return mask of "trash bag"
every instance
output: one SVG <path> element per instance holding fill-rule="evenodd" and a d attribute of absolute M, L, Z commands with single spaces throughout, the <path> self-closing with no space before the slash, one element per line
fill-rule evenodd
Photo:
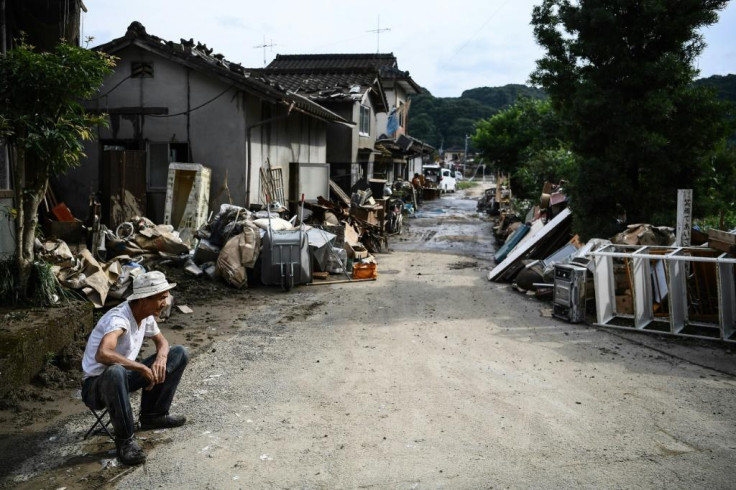
<path fill-rule="evenodd" d="M 217 259 L 216 268 L 217 274 L 230 284 L 238 288 L 242 288 L 247 286 L 247 280 L 246 267 L 251 268 L 254 266 L 257 260 L 261 246 L 261 241 L 260 232 L 256 229 L 247 225 L 241 233 L 231 238 L 222 249 Z"/>

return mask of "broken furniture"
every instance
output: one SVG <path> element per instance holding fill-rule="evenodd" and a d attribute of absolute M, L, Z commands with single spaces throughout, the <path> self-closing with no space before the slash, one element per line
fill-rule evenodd
<path fill-rule="evenodd" d="M 182 240 L 186 241 L 193 236 L 194 232 L 206 223 L 208 215 L 211 174 L 211 169 L 197 163 L 171 163 L 168 168 L 168 173 L 165 205 L 164 224 L 172 225 L 179 233 Z"/>
<path fill-rule="evenodd" d="M 524 266 L 522 259 L 541 259 L 545 258 L 565 244 L 570 240 L 570 234 L 572 219 L 570 208 L 566 208 L 536 232 L 529 232 L 527 237 L 511 250 L 502 262 L 495 266 L 488 274 L 488 281 L 511 280 Z"/>
<path fill-rule="evenodd" d="M 697 247 L 631 246 L 613 244 L 588 254 L 594 261 L 595 296 L 598 326 L 628 329 L 683 336 L 736 341 L 736 259 L 711 248 Z M 627 302 L 619 300 L 618 293 L 623 287 L 614 271 L 618 268 L 624 271 L 628 280 L 631 297 L 631 310 L 624 312 Z"/>
<path fill-rule="evenodd" d="M 734 255 L 736 255 L 736 233 L 730 232 L 732 233 L 714 229 L 710 229 L 707 236 L 708 240 L 708 246 L 715 249 Z"/>

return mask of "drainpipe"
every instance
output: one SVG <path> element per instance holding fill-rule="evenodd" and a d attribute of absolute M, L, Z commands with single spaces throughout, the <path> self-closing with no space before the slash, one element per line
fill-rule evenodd
<path fill-rule="evenodd" d="M 286 115 L 277 116 L 264 120 L 247 127 L 246 130 L 247 152 L 246 167 L 246 176 L 245 203 L 246 207 L 250 207 L 250 199 L 251 169 L 252 165 L 251 146 L 251 133 L 252 129 L 272 123 L 276 121 L 286 119 L 290 114 L 290 110 Z"/>

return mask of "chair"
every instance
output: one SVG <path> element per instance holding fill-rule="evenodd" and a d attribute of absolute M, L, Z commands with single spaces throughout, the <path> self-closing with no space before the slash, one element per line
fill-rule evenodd
<path fill-rule="evenodd" d="M 96 420 L 87 432 L 83 438 L 85 441 L 91 434 L 100 435 L 106 433 L 114 442 L 115 438 L 108 428 L 108 426 L 112 423 L 109 417 L 107 408 L 99 412 L 89 407 L 86 407 L 91 411 L 94 416 Z M 107 415 L 107 420 L 104 419 Z"/>

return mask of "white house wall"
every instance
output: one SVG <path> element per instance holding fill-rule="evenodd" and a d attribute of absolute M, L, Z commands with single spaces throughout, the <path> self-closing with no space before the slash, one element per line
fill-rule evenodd
<path fill-rule="evenodd" d="M 227 83 L 140 48 L 132 46 L 115 54 L 120 58 L 116 70 L 106 81 L 99 93 L 111 92 L 95 102 L 98 109 L 112 112 L 109 126 L 99 130 L 99 141 L 139 141 L 189 143 L 192 162 L 200 163 L 212 169 L 212 194 L 217 193 L 228 169 L 228 187 L 234 204 L 246 205 L 247 127 L 262 120 L 262 106 L 270 104 L 257 97 L 228 87 Z M 259 168 L 268 156 L 272 165 L 284 168 L 285 188 L 288 188 L 288 163 L 294 161 L 326 163 L 326 124 L 293 110 L 287 120 L 269 123 L 270 128 L 254 126 L 251 132 L 252 150 L 252 164 L 250 184 L 250 203 L 259 202 Z M 100 142 L 86 144 L 87 157 L 81 166 L 60 180 L 60 187 L 75 191 L 64 193 L 67 203 L 78 216 L 86 216 L 89 193 L 100 189 Z M 168 117 L 121 115 L 113 113 L 115 108 L 168 108 Z M 133 62 L 153 62 L 154 78 L 128 78 Z M 270 105 L 271 113 L 285 113 L 285 106 Z M 266 137 L 267 131 L 271 132 L 270 139 Z M 140 149 L 146 149 L 142 142 Z"/>
<path fill-rule="evenodd" d="M 252 203 L 262 202 L 260 194 L 260 168 L 266 165 L 267 158 L 272 167 L 278 167 L 282 169 L 284 192 L 287 200 L 291 177 L 289 170 L 290 162 L 311 163 L 326 163 L 326 123 L 304 115 L 293 110 L 287 117 L 254 129 L 251 136 L 253 165 L 252 174 L 253 178 L 250 186 Z"/>

